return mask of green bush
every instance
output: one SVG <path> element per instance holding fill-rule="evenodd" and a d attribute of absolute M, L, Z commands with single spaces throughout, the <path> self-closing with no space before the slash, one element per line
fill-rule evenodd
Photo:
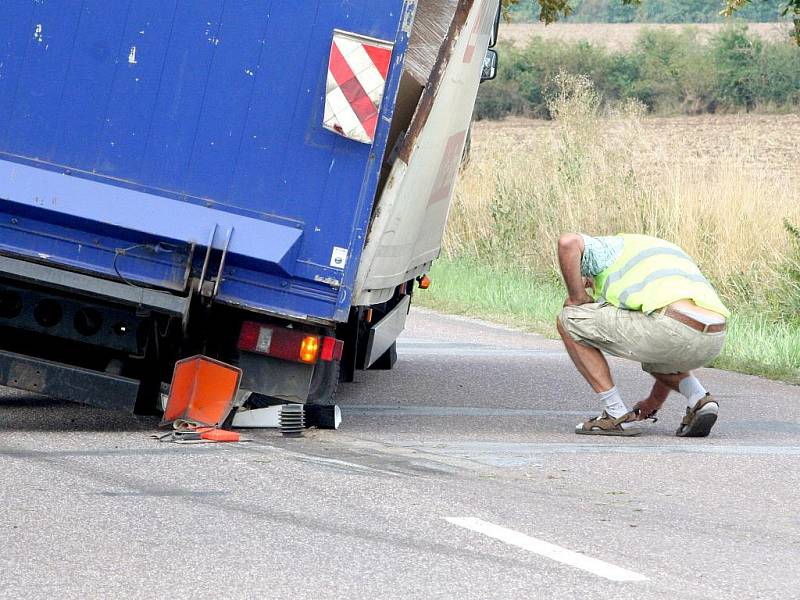
<path fill-rule="evenodd" d="M 800 48 L 789 42 L 766 42 L 748 34 L 746 25 L 731 25 L 714 34 L 707 44 L 700 40 L 696 29 L 688 28 L 680 32 L 655 29 L 643 29 L 631 50 L 616 52 L 584 42 L 569 42 L 535 38 L 523 49 L 507 45 L 500 46 L 501 62 L 497 80 L 482 85 L 476 106 L 476 119 L 497 119 L 509 115 L 549 118 L 547 99 L 552 95 L 554 78 L 559 72 L 590 77 L 603 103 L 609 105 L 628 99 L 637 99 L 652 112 L 664 114 L 698 114 L 707 112 L 749 110 L 756 108 L 771 110 L 792 110 L 800 106 Z"/>
<path fill-rule="evenodd" d="M 728 105 L 750 109 L 755 106 L 758 99 L 758 90 L 763 87 L 760 77 L 759 66 L 763 57 L 763 44 L 759 39 L 748 36 L 744 26 L 736 26 L 724 29 L 712 39 L 712 57 L 716 79 L 716 89 L 720 102 Z"/>
<path fill-rule="evenodd" d="M 766 44 L 763 48 L 759 65 L 759 85 L 756 92 L 760 102 L 775 108 L 785 107 L 790 109 L 800 106 L 800 53 L 795 46 L 788 44 Z"/>

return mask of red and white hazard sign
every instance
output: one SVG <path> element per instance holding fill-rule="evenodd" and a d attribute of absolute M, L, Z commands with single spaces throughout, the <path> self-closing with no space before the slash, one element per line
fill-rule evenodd
<path fill-rule="evenodd" d="M 324 123 L 325 128 L 357 141 L 369 144 L 373 142 L 391 58 L 393 44 L 340 31 L 335 31 L 332 43 L 328 69 Z"/>

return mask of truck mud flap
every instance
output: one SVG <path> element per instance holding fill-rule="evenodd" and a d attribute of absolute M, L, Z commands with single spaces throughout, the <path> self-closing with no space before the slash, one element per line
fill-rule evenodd
<path fill-rule="evenodd" d="M 133 412 L 140 383 L 135 380 L 4 351 L 0 351 L 0 385 L 36 393 L 51 397 L 95 406 L 107 409 Z"/>
<path fill-rule="evenodd" d="M 409 310 L 411 296 L 406 296 L 401 299 L 399 303 L 377 323 L 370 329 L 364 365 L 363 368 L 367 369 L 390 348 L 402 331 L 403 331 Z"/>

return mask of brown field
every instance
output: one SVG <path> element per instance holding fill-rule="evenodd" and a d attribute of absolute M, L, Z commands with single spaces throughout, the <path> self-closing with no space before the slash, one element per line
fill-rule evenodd
<path fill-rule="evenodd" d="M 800 114 L 770 115 L 747 114 L 711 115 L 667 117 L 646 117 L 635 123 L 640 135 L 636 162 L 643 168 L 650 164 L 663 164 L 665 152 L 673 164 L 703 167 L 732 160 L 748 171 L 762 169 L 800 185 Z M 547 144 L 557 127 L 553 121 L 508 118 L 502 121 L 480 121 L 473 125 L 473 150 L 478 154 L 485 145 L 492 146 L 499 140 L 516 148 L 519 152 L 532 151 Z M 631 126 L 628 121 L 617 119 L 601 120 L 603 132 L 612 139 L 620 135 L 625 127 Z M 800 205 L 800 186 L 796 201 Z"/>
<path fill-rule="evenodd" d="M 601 45 L 616 50 L 622 50 L 630 48 L 641 30 L 647 28 L 655 28 L 680 31 L 688 27 L 696 28 L 700 33 L 700 39 L 706 39 L 721 28 L 723 24 L 654 24 L 650 23 L 612 24 L 597 23 L 589 24 L 556 23 L 551 25 L 514 23 L 508 24 L 501 24 L 500 39 L 510 41 L 516 45 L 524 45 L 534 36 L 571 42 L 586 41 L 596 45 Z M 789 40 L 789 33 L 792 27 L 791 23 L 748 23 L 748 29 L 766 40 Z"/>

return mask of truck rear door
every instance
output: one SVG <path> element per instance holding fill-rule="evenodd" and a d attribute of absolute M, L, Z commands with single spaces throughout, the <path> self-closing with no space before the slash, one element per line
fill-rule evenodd
<path fill-rule="evenodd" d="M 68 0 L 60 1 L 24 0 L 0 3 L 0 253 L 132 283 L 187 293 L 192 278 L 219 279 L 214 288 L 218 300 L 272 313 L 327 320 L 345 320 L 377 183 L 415 1 L 401 0 L 275 2 L 270 0 Z"/>

